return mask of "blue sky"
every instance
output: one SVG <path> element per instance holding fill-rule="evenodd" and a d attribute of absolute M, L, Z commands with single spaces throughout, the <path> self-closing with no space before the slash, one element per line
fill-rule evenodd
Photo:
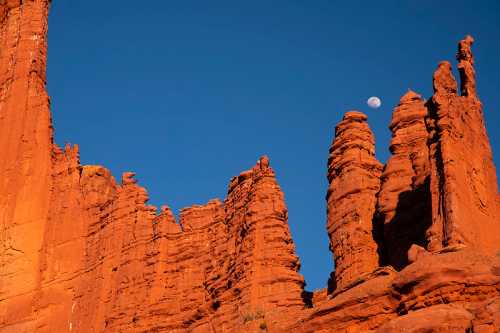
<path fill-rule="evenodd" d="M 50 20 L 48 75 L 57 142 L 62 145 L 67 142 L 80 144 L 82 163 L 105 165 L 118 179 L 123 171 L 135 171 L 141 185 L 146 186 L 153 205 L 169 204 L 176 212 L 182 207 L 204 203 L 215 197 L 224 198 L 229 179 L 252 166 L 261 154 L 269 155 L 288 204 L 290 226 L 309 289 L 324 287 L 333 266 L 325 228 L 326 161 L 335 126 L 345 111 L 356 109 L 367 113 L 376 137 L 378 158 L 385 162 L 388 157 L 389 123 L 392 109 L 409 87 L 429 98 L 432 92 L 432 74 L 440 60 L 454 61 L 457 41 L 469 32 L 476 38 L 475 51 L 478 76 L 478 90 L 484 106 L 488 129 L 497 165 L 499 161 L 500 83 L 500 2 L 496 1 L 326 1 L 216 1 L 148 1 L 147 5 L 136 0 L 71 0 L 53 2 Z M 367 109 L 366 98 L 379 95 L 383 104 L 379 110 Z"/>

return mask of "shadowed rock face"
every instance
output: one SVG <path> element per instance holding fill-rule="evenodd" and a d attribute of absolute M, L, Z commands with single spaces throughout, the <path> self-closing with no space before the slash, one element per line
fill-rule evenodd
<path fill-rule="evenodd" d="M 383 250 L 383 263 L 388 264 L 399 270 L 408 264 L 407 253 L 413 243 L 423 247 L 427 246 L 426 231 L 431 225 L 430 169 L 429 154 L 427 145 L 428 135 L 425 121 L 428 111 L 420 95 L 409 90 L 401 99 L 399 104 L 394 110 L 390 128 L 392 135 L 390 150 L 392 154 L 383 171 L 381 189 L 378 195 L 377 214 L 383 229 L 383 240 L 381 246 Z"/>
<path fill-rule="evenodd" d="M 178 222 L 167 205 L 158 210 L 147 204 L 148 194 L 138 183 L 133 172 L 124 173 L 120 183 L 103 166 L 81 166 L 78 146 L 57 147 L 53 142 L 49 100 L 45 86 L 46 40 L 49 0 L 0 0 L 0 190 L 0 333 L 25 332 L 445 332 L 497 332 L 500 328 L 500 253 L 497 180 L 476 87 L 470 36 L 459 43 L 460 94 L 449 63 L 441 63 L 434 76 L 435 95 L 425 104 L 417 94 L 409 91 L 395 108 L 390 128 L 393 133 L 391 157 L 384 169 L 374 156 L 374 139 L 364 114 L 349 111 L 336 129 L 336 137 L 331 147 L 328 170 L 328 232 L 337 267 L 330 288 L 307 293 L 289 229 L 287 207 L 268 158 L 264 155 L 254 167 L 231 179 L 225 201 L 215 200 L 183 209 Z"/>

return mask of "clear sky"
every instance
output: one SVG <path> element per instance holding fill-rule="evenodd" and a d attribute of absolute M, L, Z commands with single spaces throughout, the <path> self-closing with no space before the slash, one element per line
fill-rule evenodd
<path fill-rule="evenodd" d="M 204 203 L 215 196 L 224 199 L 229 179 L 254 165 L 260 155 L 268 154 L 284 193 L 289 210 L 289 223 L 309 289 L 324 287 L 333 266 L 325 228 L 326 161 L 335 126 L 345 111 L 356 109 L 367 113 L 377 140 L 377 155 L 384 163 L 388 157 L 389 123 L 392 109 L 409 87 L 429 98 L 432 92 L 432 74 L 440 60 L 454 61 L 457 41 L 470 32 L 476 39 L 475 50 L 479 93 L 482 99 L 496 162 L 500 166 L 500 65 L 500 1 L 401 0 L 387 1 L 263 1 L 219 1 L 55 0 L 50 18 L 48 75 L 57 142 L 62 145 L 68 142 L 80 144 L 82 164 L 104 164 L 119 179 L 123 171 L 135 171 L 140 184 L 147 187 L 153 205 L 169 204 L 177 213 L 182 207 Z M 375 110 L 368 109 L 366 99 L 374 95 L 382 98 L 382 108 Z"/>

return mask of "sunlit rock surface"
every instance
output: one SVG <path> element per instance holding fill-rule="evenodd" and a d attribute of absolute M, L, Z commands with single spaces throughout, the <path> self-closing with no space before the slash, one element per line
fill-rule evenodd
<path fill-rule="evenodd" d="M 498 332 L 500 328 L 500 236 L 497 181 L 481 105 L 477 96 L 471 36 L 459 42 L 458 59 L 461 84 L 457 84 L 448 62 L 440 64 L 434 76 L 434 95 L 426 104 L 416 93 L 408 92 L 393 111 L 391 157 L 384 167 L 375 159 L 373 137 L 364 114 L 349 111 L 338 126 L 330 154 L 328 172 L 328 232 L 337 268 L 332 274 L 330 285 L 318 291 L 306 291 L 288 225 L 288 211 L 269 159 L 264 155 L 252 168 L 229 180 L 227 198 L 183 209 L 177 222 L 168 205 L 158 209 L 147 204 L 148 195 L 133 172 L 125 172 L 118 182 L 105 167 L 80 165 L 78 145 L 61 148 L 54 144 L 49 99 L 46 90 L 46 68 L 48 0 L 2 0 L 0 10 L 0 332 L 456 332 Z"/>

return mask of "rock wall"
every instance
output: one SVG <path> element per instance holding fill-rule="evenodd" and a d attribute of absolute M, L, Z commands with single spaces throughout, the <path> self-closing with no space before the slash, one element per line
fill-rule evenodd
<path fill-rule="evenodd" d="M 392 156 L 384 167 L 375 159 L 373 135 L 362 112 L 348 112 L 337 128 L 328 163 L 327 228 L 336 264 L 332 286 L 313 292 L 306 291 L 289 229 L 287 207 L 268 157 L 262 156 L 254 167 L 231 179 L 225 201 L 216 200 L 183 209 L 177 222 L 168 205 L 158 209 L 147 204 L 148 196 L 131 171 L 123 174 L 120 183 L 103 166 L 81 166 L 78 145 L 61 148 L 54 144 L 46 84 L 47 20 L 50 0 L 0 0 L 0 333 L 39 332 L 453 332 L 496 332 L 500 330 L 500 231 L 497 210 L 499 201 L 496 175 L 475 82 L 470 36 L 459 43 L 460 96 L 448 62 L 441 63 L 434 76 L 435 95 L 426 104 L 416 93 L 408 92 L 396 107 L 390 127 L 393 134 L 391 145 Z"/>
<path fill-rule="evenodd" d="M 45 65 L 47 42 L 46 38 L 47 26 L 48 5 L 46 1 L 27 1 L 20 7 L 20 1 L 10 1 L 1 2 L 0 9 L 0 165 L 0 299 L 3 303 L 0 307 L 0 323 L 9 318 L 24 320 L 31 315 L 31 304 L 36 301 L 36 296 L 30 292 L 39 289 L 40 284 L 39 275 L 41 262 L 39 256 L 48 219 L 49 199 L 52 187 L 51 172 L 52 129 L 49 108 L 50 102 L 45 88 L 46 84 Z"/>
<path fill-rule="evenodd" d="M 103 166 L 80 166 L 78 146 L 59 148 L 53 142 L 48 96 L 45 87 L 46 39 L 49 2 L 45 0 L 1 1 L 0 102 L 0 180 L 1 261 L 0 282 L 0 332 L 57 332 L 194 331 L 207 332 L 214 327 L 227 331 L 245 323 L 245 318 L 261 317 L 283 309 L 302 309 L 304 280 L 298 272 L 300 266 L 287 223 L 287 211 L 283 196 L 267 157 L 261 158 L 255 167 L 232 179 L 225 203 L 214 200 L 203 206 L 194 206 L 182 210 L 178 224 L 168 207 L 163 207 L 159 215 L 156 208 L 147 204 L 148 196 L 146 190 L 138 185 L 132 172 L 124 173 L 120 185 Z"/>

